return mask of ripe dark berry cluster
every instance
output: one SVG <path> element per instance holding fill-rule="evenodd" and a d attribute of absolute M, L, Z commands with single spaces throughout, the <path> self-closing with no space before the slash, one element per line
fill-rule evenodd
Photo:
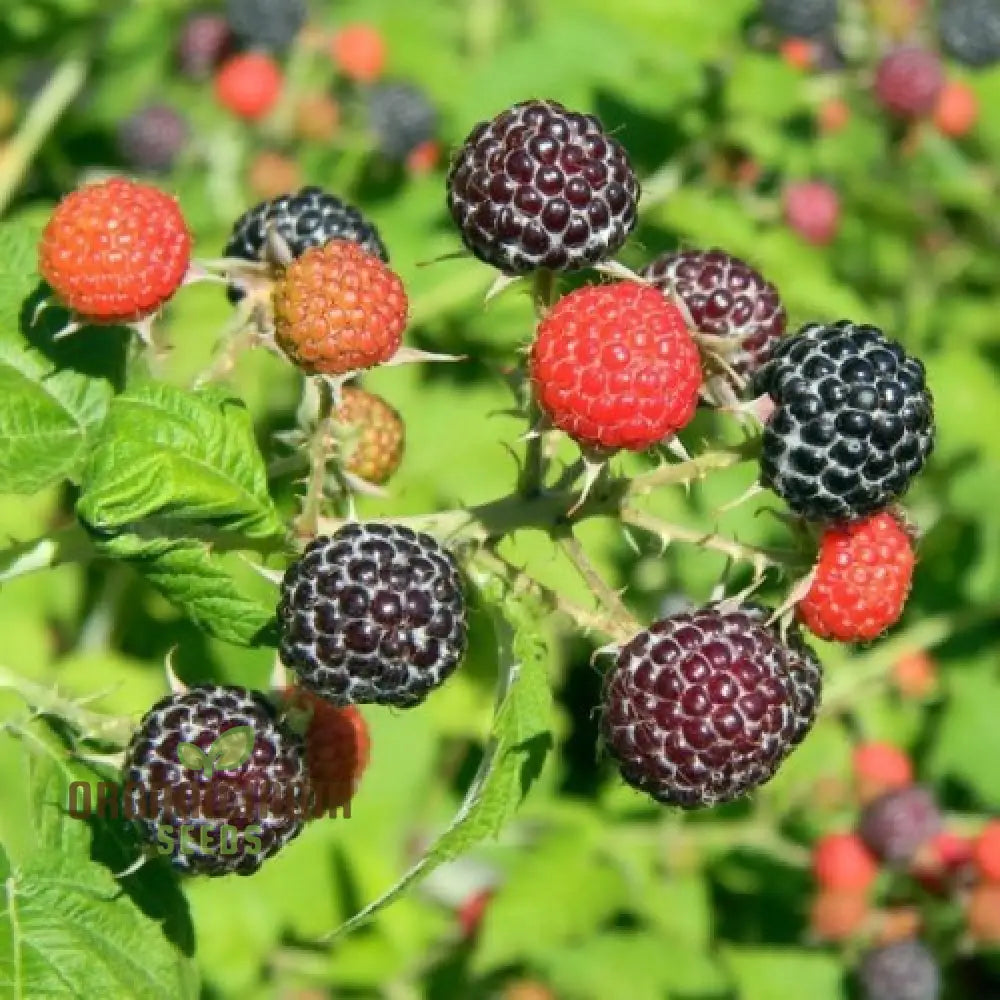
<path fill-rule="evenodd" d="M 150 104 L 134 113 L 123 121 L 118 132 L 118 146 L 124 160 L 134 169 L 156 173 L 162 173 L 170 170 L 189 141 L 189 127 L 184 117 L 172 107 L 162 104 Z"/>
<path fill-rule="evenodd" d="M 943 823 L 941 812 L 933 793 L 925 787 L 912 785 L 888 792 L 869 803 L 862 814 L 859 826 L 861 836 L 875 855 L 888 864 L 901 865 L 911 862 L 919 850 L 941 831 Z"/>
<path fill-rule="evenodd" d="M 390 160 L 402 162 L 416 149 L 425 143 L 434 139 L 438 128 L 438 111 L 424 91 L 413 84 L 402 82 L 385 82 L 372 86 L 366 97 L 369 124 L 381 154 Z"/>
<path fill-rule="evenodd" d="M 288 49 L 305 22 L 307 14 L 306 0 L 226 0 L 226 16 L 233 33 L 242 44 L 249 48 L 261 48 L 281 53 Z"/>
<path fill-rule="evenodd" d="M 664 254 L 648 264 L 641 274 L 664 293 L 678 297 L 683 302 L 698 331 L 733 340 L 740 348 L 726 357 L 726 363 L 739 375 L 747 375 L 757 370 L 768 358 L 775 342 L 785 333 L 787 314 L 776 287 L 747 263 L 720 250 L 707 251 L 690 250 Z"/>
<path fill-rule="evenodd" d="M 372 703 L 408 707 L 418 704 L 455 670 L 466 649 L 466 611 L 461 580 L 453 557 L 433 537 L 399 526 L 371 522 L 346 525 L 331 536 L 317 537 L 285 574 L 278 614 L 282 628 L 281 657 L 297 674 L 302 685 L 337 705 Z"/>
<path fill-rule="evenodd" d="M 375 226 L 357 209 L 336 196 L 314 186 L 307 186 L 298 191 L 255 205 L 238 218 L 234 225 L 224 251 L 224 256 L 263 262 L 268 256 L 268 234 L 272 231 L 286 243 L 293 257 L 299 257 L 308 249 L 321 246 L 335 239 L 348 240 L 356 243 L 368 253 L 384 261 L 388 261 L 388 253 Z M 237 287 L 231 285 L 230 298 L 236 302 L 243 295 Z"/>
<path fill-rule="evenodd" d="M 799 38 L 810 38 L 824 36 L 834 25 L 838 16 L 838 0 L 763 0 L 761 12 L 764 19 L 785 34 Z"/>
<path fill-rule="evenodd" d="M 809 324 L 795 336 L 779 342 L 754 382 L 757 390 L 770 396 L 776 406 L 764 430 L 761 464 L 762 480 L 779 494 L 796 514 L 811 520 L 855 519 L 880 510 L 902 496 L 927 459 L 933 445 L 934 426 L 932 397 L 926 383 L 923 365 L 875 327 L 844 322 L 831 325 Z"/>
<path fill-rule="evenodd" d="M 994 0 L 942 0 L 939 6 L 939 32 L 942 46 L 947 53 L 959 62 L 974 68 L 984 68 L 1000 61 L 1000 8 Z"/>
<path fill-rule="evenodd" d="M 709 606 L 658 621 L 623 646 L 606 683 L 601 732 L 626 781 L 663 803 L 692 808 L 738 799 L 770 779 L 782 762 L 809 731 L 818 707 L 822 682 L 820 666 L 806 645 L 793 636 L 786 644 L 768 624 L 763 610 L 749 606 L 729 611 L 720 606 Z"/>
<path fill-rule="evenodd" d="M 303 810 L 294 798 L 306 788 L 303 738 L 282 722 L 273 706 L 262 694 L 239 687 L 200 685 L 158 701 L 142 718 L 126 751 L 123 772 L 127 801 L 146 840 L 167 852 L 171 864 L 179 873 L 208 875 L 251 874 L 301 831 Z M 243 743 L 245 759 L 212 756 L 221 736 L 239 727 L 248 727 Z"/>
<path fill-rule="evenodd" d="M 596 117 L 569 111 L 556 101 L 534 100 L 515 105 L 488 122 L 478 123 L 454 157 L 448 177 L 448 207 L 468 249 L 485 262 L 509 274 L 523 274 L 542 268 L 558 271 L 576 270 L 609 259 L 624 243 L 636 224 L 639 185 L 625 150 Z"/>

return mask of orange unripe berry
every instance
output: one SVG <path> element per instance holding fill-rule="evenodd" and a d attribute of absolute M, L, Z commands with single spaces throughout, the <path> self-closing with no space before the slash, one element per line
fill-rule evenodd
<path fill-rule="evenodd" d="M 941 133 L 950 137 L 959 138 L 968 134 L 977 122 L 979 115 L 979 102 L 975 91 L 966 83 L 959 81 L 952 81 L 945 84 L 940 93 L 933 114 L 934 124 Z"/>
<path fill-rule="evenodd" d="M 340 125 L 340 106 L 331 96 L 320 93 L 306 95 L 299 99 L 295 111 L 295 127 L 297 135 L 304 139 L 317 142 L 329 142 L 336 134 Z"/>
<path fill-rule="evenodd" d="M 817 118 L 818 124 L 821 131 L 828 134 L 833 134 L 844 129 L 850 121 L 851 113 L 850 106 L 841 98 L 834 97 L 827 100 L 820 106 Z"/>
<path fill-rule="evenodd" d="M 853 752 L 852 759 L 853 771 L 861 801 L 867 802 L 886 792 L 911 785 L 914 777 L 912 765 L 908 757 L 904 752 L 889 744 L 880 742 L 870 742 L 859 745 Z"/>
<path fill-rule="evenodd" d="M 899 657 L 892 667 L 892 675 L 895 686 L 903 696 L 914 698 L 924 698 L 934 691 L 937 681 L 937 665 L 929 653 L 923 650 L 914 650 Z"/>
<path fill-rule="evenodd" d="M 986 944 L 1000 944 L 1000 884 L 992 883 L 983 883 L 974 889 L 968 901 L 966 916 L 969 933 L 976 941 Z"/>
<path fill-rule="evenodd" d="M 271 200 L 281 195 L 298 189 L 301 183 L 301 174 L 298 164 L 292 159 L 282 154 L 271 151 L 264 151 L 255 156 L 249 168 L 247 179 L 248 186 L 255 197 L 262 200 Z"/>
<path fill-rule="evenodd" d="M 858 836 L 852 833 L 832 833 L 824 836 L 814 845 L 812 855 L 813 872 L 817 882 L 823 889 L 859 892 L 864 892 L 873 884 L 878 874 L 878 863 Z"/>
<path fill-rule="evenodd" d="M 864 893 L 850 890 L 822 890 L 813 900 L 810 910 L 810 928 L 817 939 L 822 941 L 839 942 L 847 940 L 854 936 L 863 928 L 871 912 L 870 904 Z"/>
<path fill-rule="evenodd" d="M 791 37 L 786 39 L 781 43 L 780 52 L 783 59 L 790 66 L 803 71 L 811 69 L 815 62 L 817 49 L 815 43 L 807 39 Z"/>
<path fill-rule="evenodd" d="M 985 880 L 996 882 L 1000 882 L 1000 820 L 990 820 L 980 833 L 975 842 L 974 849 L 974 863 Z"/>
<path fill-rule="evenodd" d="M 381 33 L 373 24 L 357 23 L 346 26 L 335 33 L 331 45 L 331 54 L 335 63 L 344 76 L 357 83 L 371 83 L 379 79 L 383 74 L 387 58 L 387 46 Z"/>

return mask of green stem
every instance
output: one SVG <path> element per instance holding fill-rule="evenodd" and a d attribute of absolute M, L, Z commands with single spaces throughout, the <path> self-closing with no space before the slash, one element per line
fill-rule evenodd
<path fill-rule="evenodd" d="M 623 602 L 617 592 L 605 581 L 591 561 L 579 540 L 569 530 L 557 535 L 556 540 L 559 547 L 566 556 L 597 600 L 620 626 L 630 634 L 635 634 L 641 631 L 641 626 Z"/>
<path fill-rule="evenodd" d="M 529 426 L 533 433 L 528 439 L 525 454 L 525 462 L 520 481 L 519 490 L 524 497 L 529 498 L 539 495 L 544 489 L 546 459 L 544 445 L 544 433 L 540 428 L 542 414 L 532 392 L 528 406 L 529 418 Z M 536 319 L 541 320 L 554 302 L 557 295 L 557 284 L 555 272 L 547 269 L 541 269 L 534 274 L 532 289 L 532 296 Z"/>
<path fill-rule="evenodd" d="M 326 380 L 321 378 L 308 378 L 305 384 L 306 395 L 315 394 L 316 414 L 308 445 L 309 471 L 302 510 L 293 527 L 295 536 L 300 539 L 311 539 L 318 533 L 325 490 L 329 443 L 333 428 L 334 400 L 332 388 Z"/>
<path fill-rule="evenodd" d="M 61 117 L 81 90 L 87 76 L 87 63 L 79 56 L 71 56 L 61 63 L 30 106 L 18 131 L 8 143 L 0 160 L 0 214 L 7 208 L 36 154 Z"/>

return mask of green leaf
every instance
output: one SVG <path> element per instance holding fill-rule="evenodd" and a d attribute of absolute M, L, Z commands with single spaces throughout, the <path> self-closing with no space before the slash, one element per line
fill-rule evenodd
<path fill-rule="evenodd" d="M 105 424 L 84 471 L 83 490 L 78 506 L 79 515 L 96 531 L 107 534 L 132 523 L 154 519 L 160 534 L 189 533 L 193 524 L 206 523 L 258 539 L 282 533 L 282 525 L 267 490 L 266 470 L 254 437 L 251 419 L 242 403 L 214 389 L 190 392 L 162 383 L 143 383 L 118 396 L 112 403 Z"/>
<path fill-rule="evenodd" d="M 237 726 L 226 731 L 217 738 L 210 747 L 208 756 L 212 761 L 216 770 L 229 770 L 239 766 L 249 759 L 254 747 L 255 733 L 252 726 Z"/>
<path fill-rule="evenodd" d="M 66 321 L 62 310 L 44 314 L 34 322 L 34 309 L 44 300 L 36 268 L 37 227 L 8 223 L 0 228 L 0 492 L 33 493 L 64 478 L 76 478 L 106 412 L 122 368 L 125 338 L 120 330 L 86 328 L 64 341 L 53 341 L 53 332 Z"/>
<path fill-rule="evenodd" d="M 788 1000 L 790 984 L 794 984 L 794 995 L 807 996 L 812 1000 L 844 1000 L 846 994 L 842 967 L 836 959 L 830 955 L 772 948 L 730 948 L 725 952 L 726 962 L 739 986 L 739 1000 Z"/>
<path fill-rule="evenodd" d="M 454 820 L 428 851 L 396 884 L 336 929 L 331 937 L 340 937 L 357 928 L 444 862 L 452 860 L 486 838 L 495 836 L 519 805 L 537 777 L 553 741 L 550 729 L 553 708 L 547 673 L 549 652 L 538 610 L 522 595 L 505 594 L 499 583 L 490 583 L 482 590 L 483 598 L 495 615 L 499 655 L 498 704 L 490 738 L 479 769 Z"/>
<path fill-rule="evenodd" d="M 10 870 L 3 886 L 3 909 L 0 913 L 0 995 L 17 1000 L 49 998 L 129 997 L 138 1000 L 194 1000 L 199 994 L 193 966 L 193 934 L 187 908 L 174 877 L 162 863 L 151 862 L 124 880 L 115 878 L 139 853 L 126 821 L 109 819 L 73 819 L 68 811 L 70 781 L 95 782 L 97 773 L 70 762 L 65 749 L 42 724 L 34 723 L 19 729 L 21 759 L 30 776 L 32 836 L 29 848 L 8 859 Z"/>
<path fill-rule="evenodd" d="M 263 603 L 246 593 L 216 548 L 249 548 L 268 538 L 279 539 L 284 528 L 267 490 L 266 470 L 255 440 L 249 415 L 241 403 L 213 389 L 193 393 L 165 384 L 145 383 L 115 398 L 84 473 L 78 512 L 103 554 L 128 561 L 205 631 L 222 640 L 244 645 L 269 641 L 275 606 Z"/>
<path fill-rule="evenodd" d="M 208 755 L 199 747 L 195 744 L 185 742 L 181 742 L 177 748 L 177 760 L 187 768 L 201 772 L 209 761 Z"/>

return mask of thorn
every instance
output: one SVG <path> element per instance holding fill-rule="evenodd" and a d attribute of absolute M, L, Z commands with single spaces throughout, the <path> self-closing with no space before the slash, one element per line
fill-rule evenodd
<path fill-rule="evenodd" d="M 267 229 L 265 245 L 265 256 L 268 261 L 281 267 L 288 267 L 295 258 L 289 243 L 277 230 L 272 223 Z"/>
<path fill-rule="evenodd" d="M 491 284 L 484 297 L 484 305 L 488 304 L 507 290 L 519 282 L 523 281 L 523 276 L 517 275 L 508 275 L 500 273 Z"/>
<path fill-rule="evenodd" d="M 674 435 L 663 443 L 667 450 L 681 461 L 686 462 L 691 461 L 691 456 L 678 437 Z"/>
<path fill-rule="evenodd" d="M 368 481 L 345 469 L 340 474 L 350 491 L 363 495 L 381 498 L 385 498 L 389 495 L 387 490 L 376 484 Z"/>
<path fill-rule="evenodd" d="M 383 363 L 386 367 L 397 366 L 410 363 L 429 362 L 457 362 L 467 360 L 467 355 L 454 355 L 442 353 L 427 352 L 416 348 L 401 346 L 393 356 Z"/>
<path fill-rule="evenodd" d="M 473 255 L 468 251 L 463 250 L 450 252 L 427 260 L 416 262 L 417 268 L 423 268 L 435 265 L 439 263 L 455 260 L 470 259 Z"/>
<path fill-rule="evenodd" d="M 33 327 L 37 322 L 39 318 L 47 309 L 57 307 L 59 304 L 53 295 L 45 295 L 35 306 L 31 314 L 29 325 Z"/>
<path fill-rule="evenodd" d="M 585 502 L 590 492 L 607 466 L 609 458 L 604 454 L 582 449 L 582 454 L 584 466 L 584 474 L 581 492 L 577 500 L 567 512 L 567 516 L 573 516 Z"/>
<path fill-rule="evenodd" d="M 143 852 L 138 859 L 121 872 L 113 874 L 114 879 L 124 879 L 134 874 L 142 868 L 150 858 Z"/>
<path fill-rule="evenodd" d="M 343 387 L 360 373 L 356 370 L 339 375 L 317 375 L 312 377 L 325 384 L 330 389 L 333 409 L 339 411 L 343 401 Z M 317 393 L 314 398 L 310 398 L 310 394 L 306 393 L 303 400 L 303 405 L 313 406 L 317 415 L 319 411 L 319 397 Z"/>
<path fill-rule="evenodd" d="M 638 556 L 642 555 L 641 549 L 635 536 L 629 527 L 625 525 L 621 525 L 622 534 L 628 547 Z"/>
<path fill-rule="evenodd" d="M 135 332 L 145 347 L 151 350 L 156 350 L 153 337 L 153 326 L 156 315 L 152 314 L 129 325 Z M 165 348 L 164 351 L 169 350 Z"/>
<path fill-rule="evenodd" d="M 719 408 L 721 412 L 734 414 L 743 423 L 747 418 L 751 418 L 762 426 L 766 424 L 774 412 L 776 405 L 771 397 L 765 393 L 748 401 L 738 402 L 733 405 L 725 406 Z"/>
<path fill-rule="evenodd" d="M 290 686 L 288 670 L 282 661 L 280 655 L 276 655 L 273 663 L 269 681 L 269 685 L 272 690 L 282 692 Z"/>
<path fill-rule="evenodd" d="M 600 657 L 605 655 L 612 656 L 617 656 L 621 647 L 619 643 L 610 643 L 595 649 L 590 658 L 590 665 L 593 666 L 596 660 Z"/>
<path fill-rule="evenodd" d="M 53 334 L 52 340 L 57 341 L 65 339 L 78 332 L 85 325 L 76 320 L 69 320 L 65 326 Z"/>
<path fill-rule="evenodd" d="M 192 261 L 181 282 L 183 288 L 184 287 L 203 282 L 208 282 L 226 284 L 228 279 L 222 274 L 209 270 L 204 266 L 196 261 Z"/>
<path fill-rule="evenodd" d="M 177 648 L 176 644 L 167 652 L 164 662 L 164 669 L 169 689 L 171 693 L 177 695 L 186 693 L 189 689 L 187 685 L 177 676 L 173 666 L 173 661 Z"/>
<path fill-rule="evenodd" d="M 777 620 L 783 635 L 787 630 L 791 620 L 794 616 L 794 610 L 796 606 L 809 592 L 815 579 L 817 571 L 815 567 L 811 571 L 795 583 L 780 606 L 774 612 L 766 624 L 773 625 Z"/>
<path fill-rule="evenodd" d="M 276 570 L 266 567 L 259 563 L 254 562 L 242 553 L 236 553 L 237 557 L 256 573 L 264 579 L 275 585 L 279 585 L 282 581 L 285 575 L 283 570 Z"/>
<path fill-rule="evenodd" d="M 756 496 L 766 491 L 766 489 L 759 481 L 754 483 L 742 494 L 734 500 L 724 505 L 719 509 L 718 513 L 725 513 L 735 509 Z"/>
<path fill-rule="evenodd" d="M 595 270 L 604 275 L 620 280 L 630 281 L 644 285 L 649 285 L 652 283 L 616 260 L 609 260 L 597 265 Z"/>

